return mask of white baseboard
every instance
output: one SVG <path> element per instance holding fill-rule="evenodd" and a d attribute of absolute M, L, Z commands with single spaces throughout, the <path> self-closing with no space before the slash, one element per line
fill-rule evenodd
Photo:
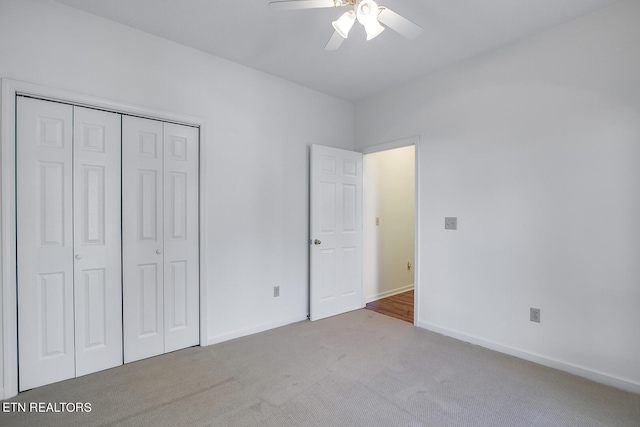
<path fill-rule="evenodd" d="M 260 325 L 245 329 L 233 331 L 231 332 L 213 336 L 208 338 L 206 345 L 211 345 L 250 335 L 251 335 L 294 323 L 306 320 L 308 319 L 307 315 L 305 314 L 274 322 Z"/>
<path fill-rule="evenodd" d="M 389 291 L 387 291 L 370 296 L 365 297 L 366 303 L 372 302 L 377 300 L 395 295 L 415 289 L 413 284 L 402 287 L 394 289 Z"/>
<path fill-rule="evenodd" d="M 635 393 L 640 393 L 640 383 L 635 381 L 568 362 L 533 353 L 490 341 L 436 325 L 418 320 L 417 326 L 440 334 L 516 357 L 573 374 L 600 383 Z"/>

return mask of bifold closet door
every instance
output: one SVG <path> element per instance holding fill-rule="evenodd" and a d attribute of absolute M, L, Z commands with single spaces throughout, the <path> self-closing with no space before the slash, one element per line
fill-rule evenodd
<path fill-rule="evenodd" d="M 16 153 L 17 253 L 19 364 L 19 389 L 23 391 L 38 386 L 75 377 L 73 273 L 72 136 L 73 106 L 19 97 L 17 101 Z"/>
<path fill-rule="evenodd" d="M 116 114 L 90 110 L 53 102 L 17 97 L 16 170 L 18 312 L 19 388 L 23 390 L 116 366 L 122 363 L 122 341 L 120 241 L 120 117 Z"/>
<path fill-rule="evenodd" d="M 122 281 L 121 258 L 121 115 L 74 106 L 74 177 L 73 181 L 74 217 L 74 278 L 76 377 L 123 364 L 122 335 Z"/>
<path fill-rule="evenodd" d="M 165 353 L 199 344 L 199 205 L 198 201 L 199 159 L 198 129 L 188 126 L 164 123 L 163 135 L 164 145 L 164 300 Z"/>
<path fill-rule="evenodd" d="M 162 173 L 163 165 L 162 122 L 124 116 L 122 145 L 123 157 L 123 191 L 122 195 L 123 211 L 123 314 L 124 336 L 124 359 L 125 363 L 164 353 L 164 342 L 163 325 L 164 321 L 163 264 L 162 252 L 164 248 Z"/>
<path fill-rule="evenodd" d="M 198 131 L 194 128 L 123 115 L 123 260 L 124 359 L 126 363 L 194 345 L 199 343 L 198 161 Z"/>

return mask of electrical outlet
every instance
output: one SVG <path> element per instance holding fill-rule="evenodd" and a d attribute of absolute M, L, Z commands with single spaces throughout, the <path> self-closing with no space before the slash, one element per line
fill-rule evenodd
<path fill-rule="evenodd" d="M 278 286 L 274 286 L 273 291 L 273 296 L 275 297 L 279 297 L 280 293 L 280 287 Z"/>
<path fill-rule="evenodd" d="M 540 323 L 540 309 L 536 308 L 530 308 L 530 321 Z"/>
<path fill-rule="evenodd" d="M 407 269 L 408 271 L 411 270 L 411 260 L 408 260 L 407 263 Z"/>

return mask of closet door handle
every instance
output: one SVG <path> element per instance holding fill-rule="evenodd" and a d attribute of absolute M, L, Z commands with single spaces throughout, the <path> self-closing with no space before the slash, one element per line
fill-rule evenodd
<path fill-rule="evenodd" d="M 156 252 L 156 254 L 160 255 L 161 253 L 162 255 L 162 250 L 161 249 L 157 249 Z"/>
<path fill-rule="evenodd" d="M 76 260 L 80 260 L 84 257 L 80 254 L 76 254 L 75 257 Z"/>

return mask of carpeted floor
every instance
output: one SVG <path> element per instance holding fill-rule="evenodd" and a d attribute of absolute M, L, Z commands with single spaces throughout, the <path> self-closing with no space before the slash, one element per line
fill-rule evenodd
<path fill-rule="evenodd" d="M 556 426 L 603 427 L 640 425 L 640 396 L 591 382 L 587 380 L 420 329 L 408 323 L 366 310 L 357 311 L 315 322 L 303 322 L 208 347 L 196 347 L 141 361 L 98 373 L 38 388 L 21 394 L 10 401 L 45 403 L 78 402 L 91 404 L 91 413 L 36 413 L 0 412 L 0 426 L 144 425 L 153 426 L 474 426 Z"/>

